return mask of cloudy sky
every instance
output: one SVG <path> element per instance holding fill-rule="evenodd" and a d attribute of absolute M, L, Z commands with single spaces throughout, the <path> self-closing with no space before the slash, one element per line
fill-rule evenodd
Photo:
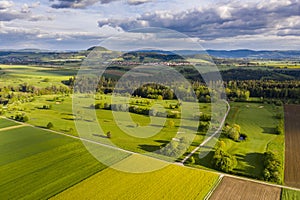
<path fill-rule="evenodd" d="M 14 49 L 31 48 L 65 50 L 86 49 L 92 46 L 99 45 L 104 40 L 114 35 L 125 33 L 137 29 L 151 27 L 165 28 L 177 31 L 198 42 L 206 49 L 228 49 L 283 50 L 293 49 L 300 50 L 300 0 L 204 0 L 42 0 L 38 1 L 22 0 L 0 0 L 0 49 Z M 175 43 L 178 38 L 170 36 L 169 40 Z"/>

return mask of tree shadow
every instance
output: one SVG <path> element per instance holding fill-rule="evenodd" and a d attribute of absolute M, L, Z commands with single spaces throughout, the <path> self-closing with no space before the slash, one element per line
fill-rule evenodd
<path fill-rule="evenodd" d="M 103 135 L 97 134 L 91 134 L 94 136 L 104 138 L 108 138 L 108 137 Z"/>
<path fill-rule="evenodd" d="M 60 118 L 62 119 L 72 121 L 76 120 L 75 119 L 63 117 L 64 118 Z"/>
<path fill-rule="evenodd" d="M 240 165 L 244 166 L 239 168 L 234 169 L 234 172 L 240 175 L 242 175 L 253 178 L 259 178 L 259 180 L 262 176 L 264 167 L 263 164 L 264 159 L 264 155 L 263 153 L 259 153 L 255 152 L 253 153 L 247 153 L 246 155 L 238 154 L 235 155 L 239 163 L 238 166 L 242 166 Z"/>
<path fill-rule="evenodd" d="M 156 140 L 154 141 L 162 144 L 158 145 L 151 145 L 143 144 L 139 145 L 139 148 L 148 152 L 153 152 L 158 150 L 166 146 L 170 141 L 164 140 Z"/>
<path fill-rule="evenodd" d="M 158 150 L 161 149 L 161 146 L 157 145 L 151 145 L 141 144 L 143 145 L 139 145 L 139 148 L 148 152 L 153 152 Z"/>
<path fill-rule="evenodd" d="M 268 134 L 276 134 L 276 128 L 272 127 L 260 127 L 263 129 L 263 133 Z"/>
<path fill-rule="evenodd" d="M 214 155 L 214 151 L 209 151 L 205 157 L 203 158 L 199 158 L 199 154 L 198 153 L 194 155 L 195 163 L 195 164 L 203 166 L 207 168 L 215 169 L 214 168 L 212 164 L 213 157 Z M 206 147 L 201 147 L 204 148 Z"/>

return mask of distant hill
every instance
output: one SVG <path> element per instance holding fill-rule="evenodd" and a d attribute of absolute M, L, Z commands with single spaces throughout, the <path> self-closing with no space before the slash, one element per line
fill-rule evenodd
<path fill-rule="evenodd" d="M 208 54 L 214 57 L 225 58 L 243 58 L 262 59 L 286 59 L 284 58 L 300 59 L 300 51 L 256 51 L 250 50 L 244 49 L 246 50 L 231 50 L 227 51 L 223 50 L 207 50 Z"/>
<path fill-rule="evenodd" d="M 93 50 L 98 51 L 109 51 L 109 50 L 103 47 L 99 46 L 94 46 L 86 50 L 89 51 L 95 51 Z"/>
<path fill-rule="evenodd" d="M 171 51 L 157 50 L 153 50 L 143 50 L 137 51 L 144 54 L 149 53 L 151 55 L 155 54 L 159 54 L 167 56 L 174 55 L 190 56 L 199 55 L 204 55 L 208 54 L 213 57 L 220 58 L 239 58 L 260 59 L 295 59 L 300 60 L 300 50 L 280 51 L 282 50 L 270 51 L 257 51 L 245 49 L 235 50 L 206 50 L 208 51 L 200 50 L 177 50 Z M 0 50 L 0 62 L 3 56 L 19 56 L 17 57 L 27 56 L 30 54 L 40 56 L 45 56 L 51 54 L 75 54 L 86 55 L 93 51 L 110 51 L 104 47 L 98 46 L 94 46 L 86 50 L 80 51 L 57 51 L 53 50 L 31 49 L 7 50 Z"/>
<path fill-rule="evenodd" d="M 257 51 L 245 49 L 240 49 L 242 50 L 208 50 L 206 51 L 202 50 L 196 51 L 198 50 L 176 50 L 172 51 L 154 50 L 142 50 L 138 52 L 144 52 L 161 54 L 170 55 L 174 54 L 186 56 L 200 54 L 208 54 L 213 57 L 222 58 L 241 58 L 262 59 L 300 59 L 300 51 L 293 50 L 287 51 Z"/>

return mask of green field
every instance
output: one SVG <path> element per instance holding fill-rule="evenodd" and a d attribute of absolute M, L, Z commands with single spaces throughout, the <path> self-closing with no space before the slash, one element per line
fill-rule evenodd
<path fill-rule="evenodd" d="M 282 189 L 282 194 L 281 199 L 284 200 L 299 200 L 300 198 L 300 191 L 286 189 Z"/>
<path fill-rule="evenodd" d="M 283 162 L 284 146 L 284 135 L 276 135 L 276 128 L 278 121 L 275 116 L 278 113 L 282 113 L 282 107 L 279 107 L 267 104 L 247 103 L 231 103 L 231 109 L 227 118 L 226 123 L 231 125 L 236 124 L 240 125 L 242 133 L 246 134 L 248 138 L 244 141 L 236 142 L 221 135 L 220 139 L 226 143 L 225 150 L 231 154 L 236 156 L 238 163 L 237 167 L 233 171 L 233 173 L 254 178 L 261 178 L 263 170 L 263 156 L 264 152 L 269 151 L 277 152 L 280 156 L 280 158 Z M 201 159 L 198 159 L 198 154 L 195 155 L 196 160 L 196 164 L 199 164 L 203 167 L 208 168 L 213 168 L 211 161 L 214 152 L 208 152 L 207 156 Z"/>
<path fill-rule="evenodd" d="M 0 119 L 0 129 L 12 126 L 18 125 L 18 124 L 12 121 L 1 118 Z"/>
<path fill-rule="evenodd" d="M 46 199 L 58 193 L 96 173 L 104 169 L 104 165 L 100 163 L 86 150 L 81 142 L 77 140 L 31 127 L 24 127 L 0 132 L 0 149 L 1 153 L 0 158 L 0 193 L 1 199 Z M 118 160 L 119 158 L 112 158 L 108 153 L 106 158 L 112 162 L 114 159 Z M 105 148 L 96 146 L 101 151 L 105 151 Z"/>
<path fill-rule="evenodd" d="M 0 86 L 17 86 L 20 84 L 26 83 L 32 85 L 36 87 L 45 87 L 54 85 L 61 86 L 65 86 L 61 82 L 62 80 L 66 80 L 70 77 L 77 74 L 77 70 L 72 69 L 68 69 L 54 68 L 34 66 L 16 65 L 0 65 Z"/>
<path fill-rule="evenodd" d="M 213 187 L 218 179 L 218 175 L 200 170 L 173 165 L 170 165 L 158 171 L 140 174 L 122 172 L 114 169 L 108 168 L 97 174 L 87 179 L 67 190 L 59 194 L 51 199 L 121 199 L 127 200 L 140 199 L 203 199 Z"/>
<path fill-rule="evenodd" d="M 180 119 L 168 119 L 164 125 L 159 122 L 163 121 L 158 117 L 154 117 L 158 120 L 151 127 L 161 128 L 161 131 L 157 134 L 148 138 L 143 138 L 133 137 L 129 135 L 123 130 L 120 129 L 115 121 L 112 111 L 100 109 L 96 110 L 97 120 L 92 120 L 90 123 L 85 121 L 86 125 L 95 123 L 99 123 L 103 129 L 103 133 L 90 131 L 79 136 L 103 143 L 107 143 L 107 139 L 99 136 L 104 136 L 106 132 L 110 131 L 112 134 L 111 142 L 122 148 L 136 152 L 152 152 L 161 148 L 161 146 L 171 141 L 173 137 L 175 137 L 179 129 Z M 22 112 L 26 113 L 28 115 L 29 119 L 28 123 L 40 127 L 45 127 L 50 121 L 54 125 L 53 130 L 76 136 L 78 135 L 74 120 L 75 119 L 74 114 L 72 111 L 72 100 L 71 96 L 55 95 L 44 95 L 39 97 L 35 97 L 35 100 L 31 102 L 27 102 L 17 105 L 11 105 L 8 110 L 9 110 L 6 114 L 7 117 L 13 116 L 15 113 Z M 140 127 L 149 125 L 151 117 L 139 114 L 129 113 L 134 123 L 138 123 Z M 190 149 L 192 149 L 199 145 L 204 138 L 204 135 L 200 133 L 194 133 L 195 138 Z M 163 101 L 151 100 L 151 105 L 159 103 L 168 110 L 169 104 L 176 104 L 176 100 L 169 100 Z M 210 113 L 210 104 L 201 103 L 199 106 L 202 113 Z M 100 95 L 101 100 L 96 100 L 95 103 L 100 102 L 104 102 L 111 103 L 111 95 Z M 120 122 L 122 125 L 130 129 L 131 119 L 127 118 L 123 116 Z M 48 110 L 40 109 L 44 105 L 51 105 L 52 108 Z M 172 120 L 175 124 L 174 127 L 168 127 L 167 123 Z M 180 131 L 189 132 L 189 127 L 183 127 Z M 91 109 L 82 106 L 83 112 L 87 112 Z M 191 107 L 188 114 L 192 116 L 193 112 L 195 109 Z M 123 112 L 118 112 L 119 116 L 125 115 Z M 137 100 L 141 101 L 146 99 L 138 98 Z M 138 105 L 141 107 L 146 107 L 146 105 Z"/>

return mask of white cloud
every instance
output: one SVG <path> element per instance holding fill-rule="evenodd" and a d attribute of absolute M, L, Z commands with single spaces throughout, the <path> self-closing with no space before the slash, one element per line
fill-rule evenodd
<path fill-rule="evenodd" d="M 6 9 L 11 7 L 15 4 L 11 1 L 0 1 L 0 10 Z"/>

